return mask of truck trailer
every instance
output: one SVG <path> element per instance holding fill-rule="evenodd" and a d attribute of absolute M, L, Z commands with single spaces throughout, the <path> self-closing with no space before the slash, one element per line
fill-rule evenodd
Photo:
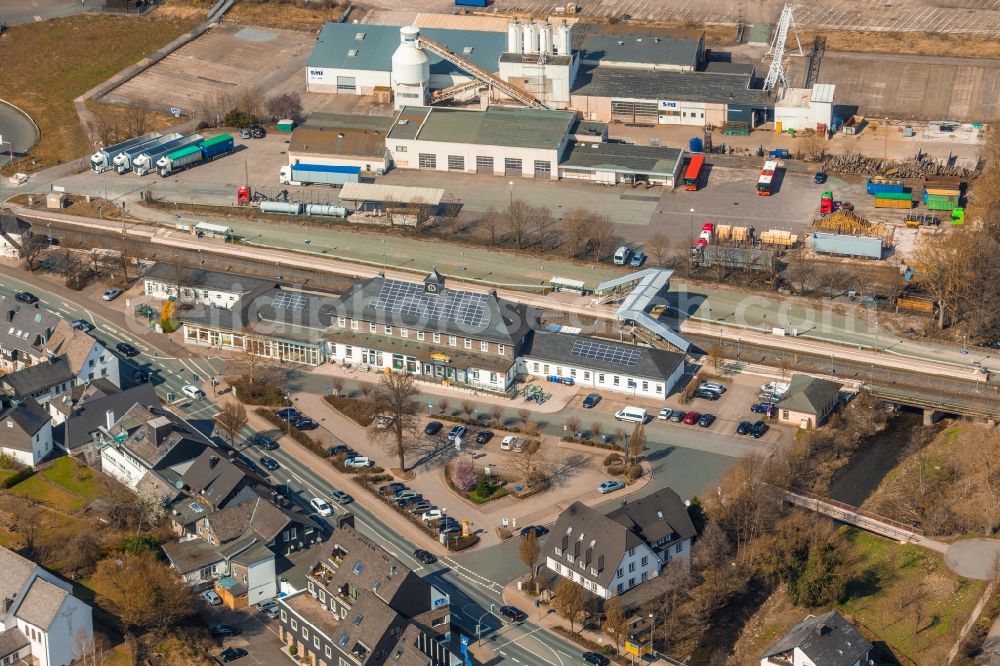
<path fill-rule="evenodd" d="M 194 166 L 201 163 L 210 161 L 222 155 L 230 153 L 234 148 L 235 144 L 232 136 L 228 134 L 221 134 L 173 152 L 160 158 L 156 163 L 158 173 L 162 177 L 166 177 L 181 170 Z"/>
<path fill-rule="evenodd" d="M 875 208 L 912 209 L 914 203 L 911 197 L 903 198 L 898 198 L 876 197 L 874 201 Z"/>
<path fill-rule="evenodd" d="M 883 193 L 901 193 L 905 191 L 904 182 L 900 180 L 880 178 L 868 178 L 866 189 L 868 194 L 875 195 Z"/>
<path fill-rule="evenodd" d="M 205 138 L 200 134 L 193 134 L 176 139 L 153 150 L 148 150 L 143 152 L 132 160 L 132 170 L 136 175 L 143 176 L 149 173 L 156 171 L 156 165 L 159 159 L 171 153 L 198 143 Z"/>
<path fill-rule="evenodd" d="M 346 183 L 359 183 L 360 167 L 306 164 L 296 164 L 294 165 L 281 167 L 279 173 L 279 184 L 299 186 L 301 185 L 322 184 L 336 186 L 341 186 Z"/>
<path fill-rule="evenodd" d="M 153 132 L 137 137 L 109 146 L 100 149 L 91 156 L 91 170 L 97 173 L 100 173 L 113 168 L 113 158 L 122 151 L 127 150 L 135 146 L 145 143 L 162 136 L 160 132 Z"/>
<path fill-rule="evenodd" d="M 121 175 L 126 173 L 132 169 L 134 159 L 144 153 L 156 150 L 163 146 L 174 143 L 179 139 L 183 138 L 183 135 L 176 133 L 172 133 L 153 140 L 149 142 L 132 147 L 119 153 L 114 157 L 113 162 L 114 168 L 117 173 Z"/>
<path fill-rule="evenodd" d="M 488 0 L 455 0 L 455 6 L 466 6 L 484 8 L 488 6 Z"/>

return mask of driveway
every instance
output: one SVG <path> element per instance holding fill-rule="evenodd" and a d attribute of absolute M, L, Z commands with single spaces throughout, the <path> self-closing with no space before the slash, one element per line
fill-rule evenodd
<path fill-rule="evenodd" d="M 948 546 L 944 554 L 945 564 L 961 576 L 978 580 L 989 580 L 995 577 L 994 571 L 1000 552 L 1000 540 L 988 539 L 966 539 L 954 543 Z"/>

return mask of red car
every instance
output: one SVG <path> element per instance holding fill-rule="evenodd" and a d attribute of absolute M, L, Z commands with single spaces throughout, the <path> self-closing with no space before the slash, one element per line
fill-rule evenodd
<path fill-rule="evenodd" d="M 683 423 L 688 425 L 692 425 L 696 424 L 700 417 L 700 414 L 697 412 L 691 411 L 693 412 L 688 412 L 683 421 Z"/>
<path fill-rule="evenodd" d="M 705 231 L 714 232 L 714 223 L 713 223 L 708 222 L 703 224 L 702 231 Z"/>

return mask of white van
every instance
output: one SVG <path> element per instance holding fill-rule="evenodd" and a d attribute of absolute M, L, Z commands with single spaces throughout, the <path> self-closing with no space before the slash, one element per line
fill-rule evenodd
<path fill-rule="evenodd" d="M 614 414 L 617 421 L 626 421 L 636 423 L 645 423 L 647 419 L 647 412 L 645 409 L 631 406 L 626 406 Z"/>
<path fill-rule="evenodd" d="M 632 253 L 631 249 L 626 246 L 620 246 L 615 253 L 613 259 L 615 265 L 625 265 L 628 261 Z"/>

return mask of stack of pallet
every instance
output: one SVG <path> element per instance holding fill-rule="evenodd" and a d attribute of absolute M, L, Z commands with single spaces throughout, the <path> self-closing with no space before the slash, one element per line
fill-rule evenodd
<path fill-rule="evenodd" d="M 960 177 L 929 176 L 924 178 L 921 199 L 929 210 L 950 211 L 958 207 L 961 199 L 963 183 Z"/>
<path fill-rule="evenodd" d="M 760 240 L 762 244 L 769 245 L 776 245 L 784 247 L 792 247 L 797 241 L 797 235 L 785 230 L 768 230 L 760 234 Z"/>
<path fill-rule="evenodd" d="M 716 238 L 720 241 L 725 241 L 744 242 L 748 240 L 748 231 L 747 227 L 721 224 L 716 227 Z"/>

